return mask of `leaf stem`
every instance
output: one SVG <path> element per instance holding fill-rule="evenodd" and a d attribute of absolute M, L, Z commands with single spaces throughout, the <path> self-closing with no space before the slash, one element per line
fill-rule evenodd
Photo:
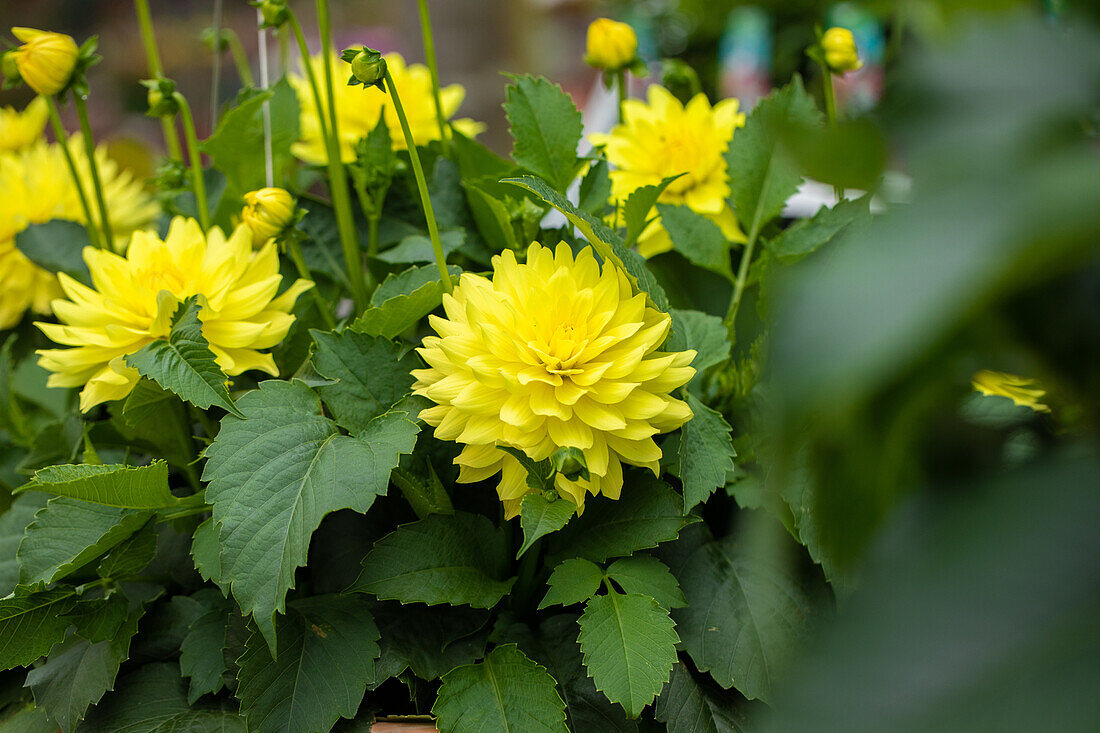
<path fill-rule="evenodd" d="M 446 260 L 439 234 L 438 228 L 419 155 L 395 85 L 388 68 L 385 72 L 385 84 L 394 103 L 395 110 L 399 119 L 412 165 L 421 200 L 425 213 L 428 228 L 441 278 L 441 285 L 446 293 L 452 293 L 451 277 L 447 269 Z"/>
<path fill-rule="evenodd" d="M 114 250 L 113 234 L 95 155 L 95 145 L 91 129 L 85 100 L 80 94 L 74 93 L 73 97 L 80 126 L 86 155 L 100 216 L 100 221 L 105 248 Z"/>
<path fill-rule="evenodd" d="M 435 53 L 434 40 L 427 0 L 418 0 L 418 7 L 426 62 L 430 72 L 437 122 L 439 127 L 440 139 L 445 155 L 448 151 L 449 141 L 446 121 L 442 104 L 437 62 Z"/>
<path fill-rule="evenodd" d="M 618 99 L 618 119 L 620 124 L 625 122 L 624 115 L 624 103 L 627 98 L 627 81 L 625 69 L 620 69 L 616 74 L 616 83 Z"/>
<path fill-rule="evenodd" d="M 255 86 L 255 82 L 250 63 L 239 37 L 231 28 L 224 28 L 222 32 L 226 38 L 230 53 L 242 84 L 250 87 Z"/>
<path fill-rule="evenodd" d="M 89 201 L 74 161 L 68 142 L 68 136 L 60 119 L 54 96 L 46 96 L 49 115 L 56 139 L 62 151 L 74 183 L 86 221 L 86 226 L 91 243 L 97 248 L 103 247 L 98 229 L 92 215 Z"/>
<path fill-rule="evenodd" d="M 223 12 L 223 0 L 214 0 L 213 19 L 213 34 L 211 76 L 211 129 L 215 131 L 217 127 L 220 93 L 222 49 L 221 44 L 221 24 Z"/>
<path fill-rule="evenodd" d="M 150 78 L 161 78 L 163 72 L 150 12 L 147 0 L 134 0 L 135 7 L 147 60 Z M 167 150 L 170 158 L 182 161 L 182 156 L 180 138 L 173 119 L 168 117 L 161 117 L 161 124 Z"/>
<path fill-rule="evenodd" d="M 735 343 L 735 332 L 734 325 L 746 285 L 751 261 L 759 234 L 759 217 L 755 217 L 753 221 L 742 256 L 740 261 L 730 305 L 725 319 L 729 340 L 731 344 Z"/>
<path fill-rule="evenodd" d="M 823 93 L 826 109 L 827 118 L 830 128 L 835 128 L 837 124 L 837 109 L 833 74 L 825 63 L 819 63 L 823 76 Z M 843 188 L 834 184 L 833 189 L 838 202 L 844 198 Z"/>
<path fill-rule="evenodd" d="M 288 237 L 286 242 L 287 252 L 299 276 L 304 279 L 315 282 L 304 259 L 299 242 L 293 237 Z M 331 312 L 331 308 L 320 293 L 315 285 L 310 290 L 312 296 L 326 326 L 330 330 L 335 329 L 336 323 Z"/>
<path fill-rule="evenodd" d="M 179 107 L 187 141 L 193 184 L 200 224 L 204 232 L 210 228 L 210 218 L 206 193 L 201 155 L 193 118 L 190 107 L 185 97 L 177 91 L 172 95 Z"/>

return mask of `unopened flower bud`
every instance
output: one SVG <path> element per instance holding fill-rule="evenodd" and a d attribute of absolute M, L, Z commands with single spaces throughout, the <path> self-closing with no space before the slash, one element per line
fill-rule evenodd
<path fill-rule="evenodd" d="M 587 32 L 586 63 L 609 72 L 616 72 L 634 64 L 637 58 L 638 40 L 633 28 L 628 24 L 605 18 L 599 18 L 590 24 Z"/>
<path fill-rule="evenodd" d="M 349 85 L 362 84 L 366 87 L 376 86 L 380 89 L 385 90 L 383 81 L 385 77 L 387 69 L 386 61 L 379 51 L 364 46 L 359 49 L 352 48 L 346 49 L 340 57 L 351 65 L 352 76 L 349 80 Z"/>
<path fill-rule="evenodd" d="M 822 38 L 821 45 L 826 65 L 836 74 L 857 70 L 862 67 L 853 34 L 850 30 L 840 27 L 833 27 L 826 30 Z"/>
<path fill-rule="evenodd" d="M 279 28 L 289 21 L 289 10 L 286 5 L 286 0 L 253 0 L 249 3 L 260 10 L 263 21 L 262 27 L 267 28 Z"/>
<path fill-rule="evenodd" d="M 555 470 L 569 480 L 574 481 L 580 478 L 588 480 L 590 476 L 583 451 L 575 447 L 560 447 L 551 456 L 551 463 Z"/>
<path fill-rule="evenodd" d="M 12 32 L 23 44 L 13 51 L 15 63 L 19 74 L 34 91 L 42 95 L 53 95 L 63 90 L 70 83 L 80 55 L 80 50 L 71 36 L 22 27 L 13 27 Z"/>
<path fill-rule="evenodd" d="M 289 192 L 281 188 L 268 187 L 247 193 L 243 197 L 246 204 L 241 215 L 242 221 L 252 231 L 254 247 L 258 247 L 270 239 L 278 236 L 294 223 L 295 215 L 295 201 Z"/>
<path fill-rule="evenodd" d="M 140 83 L 148 89 L 147 96 L 148 108 L 146 114 L 153 117 L 173 117 L 179 112 L 179 106 L 175 96 L 176 87 L 174 81 L 164 78 L 144 80 Z"/>

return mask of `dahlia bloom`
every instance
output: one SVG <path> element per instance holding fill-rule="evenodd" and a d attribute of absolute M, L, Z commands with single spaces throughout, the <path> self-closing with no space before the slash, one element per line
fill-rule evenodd
<path fill-rule="evenodd" d="M 253 245 L 257 247 L 269 240 L 280 235 L 292 224 L 295 217 L 295 199 L 283 188 L 267 187 L 244 194 L 243 199 L 245 203 L 241 216 L 242 223 L 249 227 L 253 236 Z"/>
<path fill-rule="evenodd" d="M 335 105 L 340 139 L 341 158 L 345 162 L 355 161 L 355 145 L 378 125 L 379 117 L 383 116 L 390 131 L 394 150 L 404 150 L 406 145 L 395 110 L 386 93 L 378 89 L 346 85 L 349 66 L 340 57 L 333 55 Z M 429 69 L 421 64 L 406 65 L 400 53 L 384 54 L 389 72 L 399 92 L 415 143 L 419 146 L 440 138 Z M 301 161 L 322 166 L 328 159 L 313 94 L 308 79 L 302 75 L 290 74 L 289 79 L 297 95 L 300 106 L 300 139 L 290 149 Z M 440 89 L 440 93 L 445 119 L 450 119 L 457 111 L 466 95 L 462 85 L 453 84 Z M 484 125 L 469 119 L 458 119 L 451 123 L 458 131 L 471 138 L 484 130 Z M 327 94 L 323 81 L 325 72 L 320 55 L 311 58 L 311 67 L 320 85 L 321 100 L 327 111 Z"/>
<path fill-rule="evenodd" d="M 298 296 L 313 284 L 299 279 L 281 295 L 275 296 L 282 281 L 276 247 L 273 241 L 253 252 L 251 230 L 241 224 L 228 239 L 217 226 L 204 233 L 195 220 L 176 217 L 164 241 L 150 232 L 135 232 L 126 256 L 86 246 L 84 253 L 94 287 L 88 287 L 63 274 L 58 277 L 67 299 L 54 300 L 51 307 L 61 324 L 35 323 L 52 341 L 71 348 L 39 350 L 39 364 L 51 372 L 47 386 L 82 387 L 79 406 L 83 412 L 102 402 L 125 398 L 139 379 L 137 371 L 126 365 L 123 359 L 152 341 L 167 337 L 177 306 L 189 296 L 200 295 L 202 331 L 220 367 L 231 377 L 253 368 L 276 376 L 278 372 L 271 354 L 260 352 L 281 342 L 294 320 L 291 310 Z"/>
<path fill-rule="evenodd" d="M 1000 396 L 1010 399 L 1017 405 L 1031 408 L 1037 412 L 1050 412 L 1050 408 L 1039 401 L 1046 395 L 1045 390 L 1039 388 L 1036 380 L 1006 373 L 989 370 L 981 370 L 972 376 L 972 385 L 975 390 L 986 396 Z"/>
<path fill-rule="evenodd" d="M 607 134 L 591 135 L 592 143 L 605 146 L 607 158 L 611 166 L 611 198 L 621 206 L 632 192 L 644 186 L 658 184 L 667 177 L 684 174 L 671 183 L 660 196 L 658 202 L 685 206 L 715 221 L 728 239 L 744 242 L 744 236 L 728 203 L 730 188 L 725 153 L 737 127 L 743 126 L 745 117 L 738 113 L 738 99 L 725 99 L 712 107 L 704 94 L 698 94 L 685 106 L 665 88 L 653 84 L 648 90 L 647 101 L 628 99 L 623 104 L 624 121 Z M 673 243 L 658 217 L 642 233 L 638 241 L 639 252 L 648 257 L 670 250 Z"/>
<path fill-rule="evenodd" d="M 23 27 L 12 27 L 12 34 L 24 44 L 14 49 L 14 57 L 20 76 L 37 94 L 48 95 L 57 94 L 69 84 L 80 54 L 79 48 L 72 37 L 64 34 Z"/>
<path fill-rule="evenodd" d="M 526 264 L 519 264 L 511 250 L 493 258 L 493 280 L 465 273 L 453 293 L 442 298 L 447 318 L 431 316 L 431 325 L 439 335 L 426 337 L 419 352 L 430 367 L 414 371 L 414 391 L 437 404 L 419 413 L 441 440 L 453 440 L 465 446 L 454 462 L 460 466 L 459 482 L 470 483 L 501 474 L 497 490 L 509 518 L 518 514 L 523 496 L 530 491 L 522 464 L 499 446 L 518 448 L 536 461 L 546 459 L 562 446 L 582 449 L 591 479 L 569 480 L 558 473 L 555 487 L 581 510 L 587 493 L 618 498 L 623 486 L 622 463 L 649 468 L 656 474 L 662 453 L 652 436 L 677 429 L 693 416 L 688 405 L 669 393 L 692 379 L 694 351 L 664 353 L 659 350 L 670 328 L 670 316 L 647 305 L 645 293 L 634 294 L 626 276 L 612 265 L 599 266 L 588 246 L 575 259 L 569 246 L 561 242 L 554 252 L 535 243 L 528 248 Z"/>
<path fill-rule="evenodd" d="M 616 21 L 606 18 L 598 18 L 589 25 L 587 32 L 585 61 L 591 66 L 613 72 L 617 71 L 634 63 L 638 54 L 638 40 L 634 30 L 629 24 Z"/>
<path fill-rule="evenodd" d="M 0 260 L 0 329 L 14 327 L 28 308 L 43 314 L 49 313 L 49 302 L 61 294 L 55 275 L 32 263 L 15 247 L 15 236 L 29 225 L 62 219 L 86 224 L 84 212 L 60 145 L 41 140 L 19 151 L 0 154 Z M 96 156 L 115 241 L 124 245 L 132 232 L 148 226 L 160 211 L 157 204 L 130 172 L 120 168 L 116 162 L 108 157 L 105 148 L 98 148 Z M 73 136 L 68 143 L 86 194 L 92 196 L 91 178 L 88 160 L 79 136 Z M 95 207 L 94 197 L 89 200 Z"/>
<path fill-rule="evenodd" d="M 21 150 L 42 139 L 45 126 L 48 119 L 48 107 L 45 99 L 41 97 L 36 97 L 21 111 L 16 110 L 9 106 L 0 108 L 0 154 Z"/>

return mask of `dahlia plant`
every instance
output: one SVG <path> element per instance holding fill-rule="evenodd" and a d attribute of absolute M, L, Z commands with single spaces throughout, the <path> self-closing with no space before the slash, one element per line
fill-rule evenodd
<path fill-rule="evenodd" d="M 425 64 L 384 49 L 334 47 L 327 0 L 316 0 L 316 34 L 286 0 L 256 0 L 258 31 L 296 53 L 284 79 L 254 78 L 236 43 L 242 87 L 208 139 L 199 141 L 186 88 L 164 75 L 148 3 L 134 1 L 148 64 L 149 115 L 160 119 L 165 147 L 155 180 L 142 181 L 92 137 L 84 100 L 96 86 L 95 41 L 17 26 L 2 61 L 7 87 L 26 86 L 27 105 L 0 108 L 0 731 L 242 731 L 302 733 L 368 730 L 375 720 L 449 732 L 1076 730 L 1095 724 L 1094 706 L 1060 690 L 1086 691 L 1095 675 L 1097 408 L 1097 244 L 1100 234 L 1095 137 L 1100 70 L 1094 34 L 1027 15 L 939 37 L 931 24 L 896 25 L 888 62 L 892 117 L 845 119 L 833 80 L 882 68 L 855 32 L 806 19 L 782 37 L 812 40 L 789 65 L 803 67 L 753 108 L 654 79 L 642 98 L 629 98 L 625 75 L 646 75 L 645 49 L 630 25 L 602 18 L 589 29 L 585 59 L 620 96 L 617 119 L 604 130 L 586 129 L 575 99 L 545 77 L 510 74 L 504 92 L 512 151 L 505 157 L 477 140 L 487 126 L 459 115 L 466 89 L 437 67 L 427 0 L 418 0 Z M 913 176 L 904 197 L 886 171 L 888 149 Z M 801 188 L 808 177 L 840 195 L 817 202 Z M 64 128 L 70 103 L 80 130 Z"/>

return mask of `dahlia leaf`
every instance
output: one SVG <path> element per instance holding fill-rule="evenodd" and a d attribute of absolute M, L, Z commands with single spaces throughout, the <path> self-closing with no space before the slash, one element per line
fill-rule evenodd
<path fill-rule="evenodd" d="M 107 552 L 97 567 L 95 572 L 102 578 L 121 578 L 138 574 L 152 562 L 157 553 L 157 524 L 155 520 L 150 519 L 132 535 Z"/>
<path fill-rule="evenodd" d="M 597 497 L 587 502 L 584 515 L 570 522 L 566 528 L 552 536 L 548 550 L 551 562 L 570 557 L 581 557 L 594 562 L 602 562 L 610 558 L 628 556 L 637 550 L 654 547 L 659 543 L 675 539 L 681 529 L 699 518 L 683 515 L 681 497 L 666 484 L 648 474 L 628 473 L 621 496 L 618 500 Z"/>
<path fill-rule="evenodd" d="M 684 205 L 657 204 L 662 224 L 668 232 L 674 248 L 694 264 L 724 277 L 730 281 L 734 280 L 730 258 L 731 242 L 723 233 L 720 227 L 708 218 Z"/>
<path fill-rule="evenodd" d="M 689 605 L 673 612 L 686 650 L 700 671 L 707 672 L 724 688 L 735 687 L 748 698 L 769 701 L 772 681 L 800 642 L 810 610 L 808 600 L 794 579 L 765 559 L 751 555 L 732 536 L 720 541 L 703 544 L 677 565 L 678 580 Z"/>
<path fill-rule="evenodd" d="M 416 466 L 416 461 L 410 462 L 410 468 L 399 466 L 394 469 L 391 480 L 398 488 L 420 520 L 432 514 L 454 514 L 454 509 L 450 498 L 429 460 L 424 459 Z"/>
<path fill-rule="evenodd" d="M 576 506 L 570 501 L 560 497 L 552 501 L 548 500 L 542 493 L 531 493 L 524 497 L 521 504 L 520 521 L 524 534 L 524 541 L 516 554 L 517 559 L 525 553 L 538 538 L 564 528 L 576 512 Z"/>
<path fill-rule="evenodd" d="M 563 562 L 556 566 L 547 581 L 549 590 L 538 606 L 539 611 L 553 605 L 567 606 L 586 601 L 596 594 L 604 580 L 604 572 L 600 567 L 590 561 L 579 558 L 574 558 Z"/>
<path fill-rule="evenodd" d="M 610 208 L 609 203 L 611 192 L 610 167 L 606 159 L 601 157 L 592 164 L 588 172 L 582 179 L 579 191 L 579 209 L 599 218 Z"/>
<path fill-rule="evenodd" d="M 482 662 L 456 668 L 444 675 L 432 712 L 441 733 L 478 733 L 482 731 L 523 731 L 527 733 L 567 733 L 565 705 L 555 687 L 555 681 L 545 669 L 529 659 L 514 643 L 495 647 Z"/>
<path fill-rule="evenodd" d="M 56 219 L 43 223 L 31 224 L 15 235 L 15 247 L 33 263 L 50 272 L 63 273 L 86 285 L 91 286 L 90 272 L 82 256 L 83 248 L 90 245 L 90 240 L 85 226 L 73 221 Z"/>
<path fill-rule="evenodd" d="M 402 347 L 384 338 L 348 331 L 338 333 L 310 330 L 311 335 L 317 347 L 312 360 L 317 371 L 326 378 L 338 380 L 336 384 L 316 387 L 316 391 L 331 411 L 339 425 L 354 433 L 365 429 L 372 419 L 385 412 L 399 400 L 409 393 L 413 382 L 410 372 L 422 365 L 419 359 L 413 352 L 403 353 Z"/>
<path fill-rule="evenodd" d="M 467 181 L 462 184 L 466 191 L 470 210 L 477 224 L 478 231 L 494 251 L 501 251 L 508 249 L 519 251 L 521 245 L 512 222 L 512 216 L 506 204 L 487 190 L 485 186 L 471 181 Z"/>
<path fill-rule="evenodd" d="M 268 380 L 242 398 L 239 405 L 247 419 L 226 415 L 216 438 L 208 449 L 204 477 L 209 483 L 205 497 L 212 505 L 219 550 L 219 572 L 222 589 L 231 589 L 243 612 L 252 615 L 271 648 L 275 648 L 274 615 L 283 611 L 286 592 L 293 586 L 295 569 L 306 563 L 310 537 L 325 515 L 343 508 L 366 513 L 377 496 L 387 492 L 390 474 L 402 454 L 411 453 L 419 429 L 406 412 L 395 410 L 374 418 L 356 438 L 340 434 L 335 423 L 323 416 L 320 401 L 303 383 Z M 194 551 L 205 556 L 209 548 L 196 545 Z"/>
<path fill-rule="evenodd" d="M 228 631 L 229 611 L 225 607 L 208 610 L 191 623 L 180 645 L 180 654 L 179 661 L 182 674 L 190 679 L 187 699 L 192 704 L 204 694 L 217 694 L 225 685 L 224 674 L 228 669 L 224 653 Z"/>
<path fill-rule="evenodd" d="M 171 495 L 168 485 L 168 471 L 166 462 L 159 460 L 145 466 L 74 464 L 63 464 L 47 466 L 36 471 L 31 481 L 18 488 L 17 492 L 38 491 L 111 507 L 134 509 L 155 509 L 179 506 L 184 500 Z"/>
<path fill-rule="evenodd" d="M 578 171 L 577 148 L 583 133 L 582 115 L 571 98 L 560 86 L 542 77 L 509 75 L 513 83 L 507 87 L 504 107 L 514 142 L 512 157 L 520 165 L 546 180 L 559 191 L 565 191 Z"/>
<path fill-rule="evenodd" d="M 217 363 L 202 332 L 202 323 L 199 316 L 201 309 L 197 296 L 191 296 L 181 303 L 175 313 L 168 339 L 153 341 L 125 358 L 126 364 L 164 388 L 202 409 L 215 405 L 239 417 L 243 416 L 228 393 L 227 377 Z"/>
<path fill-rule="evenodd" d="M 669 681 L 659 696 L 655 709 L 656 720 L 666 723 L 669 733 L 745 733 L 749 730 L 747 715 L 738 709 L 737 694 L 719 689 L 711 682 L 697 680 L 683 663 L 678 662 L 674 667 Z"/>
<path fill-rule="evenodd" d="M 426 235 L 415 233 L 404 237 L 397 245 L 378 254 L 377 259 L 391 264 L 430 263 L 435 261 L 435 250 L 431 241 Z M 461 228 L 451 228 L 440 231 L 440 239 L 445 258 L 462 247 L 466 240 L 465 230 Z"/>
<path fill-rule="evenodd" d="M 611 593 L 590 598 L 579 620 L 580 632 L 578 638 L 585 666 L 598 689 L 610 700 L 621 705 L 630 717 L 637 717 L 648 704 L 654 700 L 665 684 L 676 661 L 676 645 L 679 640 L 668 611 L 648 595 Z"/>
<path fill-rule="evenodd" d="M 186 683 L 181 677 L 179 666 L 174 663 L 149 663 L 120 678 L 115 690 L 90 711 L 81 731 L 124 731 L 128 733 L 176 733 L 183 731 L 190 733 L 245 733 L 245 721 L 234 711 L 219 707 L 192 708 L 187 704 Z"/>
<path fill-rule="evenodd" d="M 839 234 L 853 224 L 870 221 L 869 195 L 853 200 L 844 199 L 832 207 L 823 206 L 813 217 L 797 221 L 777 236 L 764 244 L 783 263 L 794 262 L 810 254 L 836 238 Z"/>
<path fill-rule="evenodd" d="M 630 193 L 623 207 L 623 217 L 626 229 L 626 233 L 623 245 L 628 248 L 633 247 L 650 220 L 649 215 L 661 195 L 670 183 L 684 174 L 664 178 L 659 184 L 642 186 Z"/>
<path fill-rule="evenodd" d="M 691 365 L 697 372 L 688 386 L 695 384 L 709 368 L 729 359 L 731 346 L 728 336 L 728 332 L 720 317 L 693 310 L 670 309 L 672 324 L 669 336 L 663 348 L 664 351 L 681 351 L 692 349 L 698 352 Z"/>
<path fill-rule="evenodd" d="M 76 634 L 87 641 L 95 643 L 111 639 L 116 636 L 129 615 L 130 601 L 121 593 L 117 592 L 106 598 L 80 600 L 72 610 L 65 614 L 74 626 Z"/>
<path fill-rule="evenodd" d="M 789 197 L 795 193 L 802 181 L 802 175 L 780 141 L 779 129 L 815 128 L 822 124 L 822 117 L 810 95 L 806 93 L 800 77 L 795 76 L 791 83 L 765 97 L 751 112 L 744 127 L 735 132 L 726 155 L 728 169 L 737 173 L 730 180 L 731 200 L 740 224 L 750 239 L 754 240 L 766 224 L 779 215 Z"/>
<path fill-rule="evenodd" d="M 637 252 L 624 246 L 620 236 L 589 214 L 576 208 L 564 197 L 539 178 L 528 176 L 509 178 L 500 181 L 521 187 L 531 192 L 561 212 L 581 233 L 591 244 L 603 260 L 611 263 L 622 269 L 638 292 L 645 292 L 657 309 L 664 311 L 668 310 L 668 299 L 663 289 L 645 264 L 645 259 Z"/>
<path fill-rule="evenodd" d="M 0 671 L 29 665 L 48 652 L 58 642 L 63 640 L 72 620 L 65 615 L 75 604 L 75 588 L 59 586 L 43 591 L 29 592 L 24 588 L 17 588 L 14 594 L 0 600 Z"/>
<path fill-rule="evenodd" d="M 139 605 L 127 618 L 113 638 L 94 643 L 73 634 L 52 649 L 46 662 L 28 673 L 25 686 L 32 690 L 36 707 L 42 710 L 48 718 L 66 732 L 71 732 L 83 718 L 89 707 L 99 701 L 106 692 L 113 688 L 120 666 L 129 656 L 130 643 L 138 629 L 138 622 L 144 614 L 144 607 Z"/>
<path fill-rule="evenodd" d="M 222 578 L 218 530 L 214 523 L 213 519 L 205 519 L 195 530 L 192 537 L 191 555 L 196 569 L 203 578 L 224 587 L 224 579 Z"/>
<path fill-rule="evenodd" d="M 381 307 L 391 300 L 400 296 L 411 296 L 418 292 L 427 284 L 439 284 L 440 276 L 438 268 L 434 263 L 430 265 L 415 265 L 398 273 L 389 274 L 379 285 L 371 296 L 370 305 L 373 308 Z M 449 265 L 448 270 L 452 277 L 452 283 L 457 283 L 457 279 L 462 273 L 462 269 L 455 265 Z M 442 298 L 436 297 L 436 307 Z M 353 330 L 360 330 L 353 326 Z"/>
<path fill-rule="evenodd" d="M 346 596 L 328 595 L 298 600 L 288 604 L 288 615 L 278 621 L 278 652 L 274 656 L 260 633 L 253 633 L 247 641 L 245 653 L 239 660 L 237 696 L 249 730 L 255 733 L 309 733 L 331 729 L 339 718 L 353 718 L 363 698 L 368 682 L 373 679 L 375 662 L 380 653 L 378 629 L 366 605 L 361 599 Z"/>
<path fill-rule="evenodd" d="M 381 634 L 380 642 L 381 654 L 375 666 L 375 677 L 371 684 L 372 688 L 408 669 L 419 679 L 429 681 L 437 679 L 450 670 L 458 666 L 471 663 L 483 657 L 488 638 L 490 614 L 486 611 L 467 607 L 425 606 L 421 604 L 401 604 L 393 602 L 377 602 L 370 605 Z"/>
<path fill-rule="evenodd" d="M 734 458 L 736 454 L 732 444 L 731 429 L 722 414 L 708 407 L 691 392 L 685 392 L 685 399 L 695 416 L 681 427 L 678 455 L 678 474 L 683 484 L 684 500 L 684 511 L 688 512 L 698 504 L 705 501 L 717 489 L 725 485 L 728 474 L 734 470 Z"/>
<path fill-rule="evenodd" d="M 19 563 L 19 583 L 25 585 L 46 584 L 64 578 L 127 539 L 145 524 L 151 516 L 151 512 L 105 506 L 63 497 L 54 497 L 35 516 L 33 522 L 27 526 L 25 534 L 17 552 Z"/>
<path fill-rule="evenodd" d="M 498 449 L 507 453 L 517 460 L 526 471 L 526 483 L 529 488 L 535 491 L 549 491 L 554 489 L 554 481 L 555 471 L 549 459 L 536 461 L 528 456 L 523 450 L 509 446 L 497 446 Z"/>
<path fill-rule="evenodd" d="M 643 555 L 637 555 L 633 557 L 616 560 L 606 569 L 606 575 L 623 589 L 624 593 L 637 593 L 651 596 L 664 608 L 670 609 L 685 606 L 686 601 L 676 580 L 667 566 L 655 557 Z"/>
<path fill-rule="evenodd" d="M 7 510 L 0 515 L 0 599 L 16 589 L 19 579 L 19 566 L 17 556 L 17 549 L 23 538 L 26 527 L 33 521 L 34 514 L 45 506 L 48 497 L 41 493 L 33 492 L 16 497 Z"/>
<path fill-rule="evenodd" d="M 509 590 L 516 578 L 505 579 L 509 566 L 508 536 L 483 516 L 458 511 L 452 515 L 434 514 L 416 522 L 403 525 L 379 540 L 363 560 L 363 571 L 349 590 L 371 593 L 384 600 L 397 600 L 403 603 L 420 602 L 430 604 L 468 605 L 477 608 L 493 608 Z"/>

